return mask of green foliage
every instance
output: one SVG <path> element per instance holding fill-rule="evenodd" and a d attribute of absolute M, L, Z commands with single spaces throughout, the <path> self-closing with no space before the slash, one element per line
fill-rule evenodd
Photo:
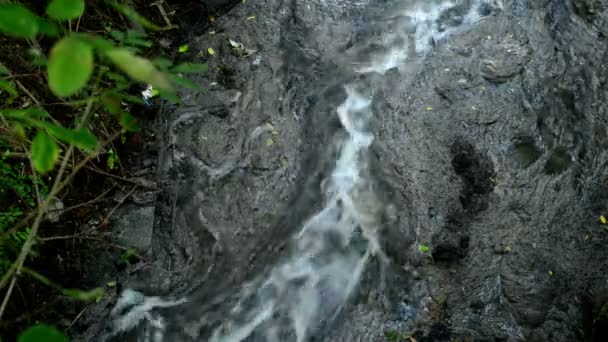
<path fill-rule="evenodd" d="M 18 342 L 68 342 L 68 338 L 63 334 L 53 327 L 43 324 L 39 324 L 29 328 L 22 333 L 18 338 Z"/>
<path fill-rule="evenodd" d="M 429 252 L 430 248 L 428 246 L 421 244 L 419 246 L 419 250 L 424 253 L 425 253 Z"/>
<path fill-rule="evenodd" d="M 149 48 L 153 46 L 153 42 L 146 39 L 145 33 L 135 30 L 127 30 L 126 32 L 114 30 L 110 31 L 111 37 L 115 40 L 118 45 L 128 47 L 132 50 L 136 52 L 141 52 L 142 49 Z"/>
<path fill-rule="evenodd" d="M 173 72 L 178 73 L 205 73 L 208 69 L 208 65 L 206 64 L 192 63 L 183 63 L 178 65 L 171 69 Z"/>
<path fill-rule="evenodd" d="M 39 131 L 36 135 L 32 143 L 31 154 L 33 164 L 37 171 L 42 174 L 46 173 L 52 170 L 59 157 L 59 149 L 56 143 L 52 140 L 48 134 L 43 131 Z"/>
<path fill-rule="evenodd" d="M 0 79 L 0 88 L 8 93 L 13 96 L 17 96 L 17 92 L 13 86 L 7 81 Z"/>
<path fill-rule="evenodd" d="M 97 146 L 98 142 L 96 138 L 89 130 L 80 128 L 81 129 L 66 129 L 65 127 L 53 124 L 46 122 L 40 121 L 34 124 L 38 125 L 37 126 L 46 128 L 49 133 L 56 138 L 68 143 L 72 144 L 81 149 L 87 151 L 93 151 Z"/>
<path fill-rule="evenodd" d="M 63 289 L 63 294 L 65 295 L 81 301 L 97 301 L 101 299 L 105 291 L 101 288 L 96 288 L 89 291 L 85 291 L 77 289 Z"/>
<path fill-rule="evenodd" d="M 64 97 L 73 95 L 85 86 L 91 77 L 93 70 L 93 51 L 92 47 L 83 41 L 72 37 L 66 37 L 56 43 L 50 53 L 48 68 L 48 75 L 49 87 L 57 96 Z"/>
<path fill-rule="evenodd" d="M 148 83 L 155 87 L 163 89 L 171 90 L 171 86 L 163 73 L 158 70 L 150 60 L 137 56 L 127 49 L 122 48 L 118 48 L 106 52 L 106 56 L 119 68 L 132 78 L 138 81 Z"/>
<path fill-rule="evenodd" d="M 112 0 L 106 0 L 106 3 L 110 4 L 113 7 L 119 12 L 127 17 L 145 28 L 157 31 L 161 30 L 160 27 L 152 23 L 138 13 L 133 9 Z"/>
<path fill-rule="evenodd" d="M 36 195 L 34 183 L 37 183 L 41 196 L 46 196 L 48 190 L 46 186 L 27 172 L 28 168 L 24 163 L 20 163 L 13 165 L 6 163 L 8 152 L 0 154 L 0 233 L 6 232 L 16 222 L 30 209 L 36 206 Z M 0 240 L 0 274 L 3 274 L 10 265 L 11 259 L 11 255 L 16 251 L 20 250 L 22 246 L 29 234 L 29 228 L 16 231 L 8 236 L 8 239 Z M 0 148 L 4 145 L 0 140 Z"/>
<path fill-rule="evenodd" d="M 101 144 L 88 127 L 96 127 L 96 123 L 107 123 L 108 114 L 127 131 L 139 130 L 137 119 L 130 113 L 132 104 L 146 104 L 139 94 L 128 94 L 137 82 L 153 86 L 153 94 L 175 102 L 179 101 L 175 93 L 176 86 L 200 90 L 199 85 L 185 78 L 184 74 L 206 72 L 207 64 L 186 63 L 175 66 L 171 61 L 164 59 L 150 60 L 140 56 L 154 44 L 143 31 L 134 29 L 123 31 L 108 29 L 104 35 L 78 32 L 73 32 L 73 23 L 66 22 L 80 18 L 85 12 L 85 0 L 49 0 L 44 15 L 39 16 L 17 2 L 0 1 L 0 34 L 5 34 L 17 39 L 26 39 L 23 45 L 30 44 L 28 52 L 33 68 L 46 71 L 49 92 L 62 99 L 64 103 L 73 106 L 63 117 L 54 118 L 46 110 L 67 107 L 47 107 L 43 102 L 34 108 L 20 100 L 28 93 L 20 83 L 17 88 L 11 71 L 0 63 L 0 96 L 7 101 L 0 101 L 0 130 L 12 133 L 0 138 L 0 148 L 8 152 L 0 156 L 0 249 L 0 273 L 5 272 L 18 255 L 27 239 L 32 237 L 29 228 L 10 229 L 38 205 L 36 186 L 41 200 L 48 196 L 48 188 L 37 175 L 52 172 L 66 149 L 64 144 L 72 145 L 87 154 L 99 152 Z M 64 289 L 44 276 L 23 266 L 22 271 L 34 279 L 59 291 L 64 295 L 80 300 L 99 300 L 103 294 L 103 289 L 84 291 L 76 289 Z M 49 326 L 37 325 L 24 332 L 19 338 L 18 342 L 45 341 L 68 341 L 61 333 Z M 112 0 L 105 0 L 107 4 L 140 27 L 157 31 L 162 29 L 130 8 Z M 119 157 L 113 149 L 109 151 L 107 161 L 108 169 L 114 169 Z M 46 50 L 39 47 L 39 37 L 52 44 L 47 56 Z M 122 256 L 126 262 L 137 257 L 136 251 L 129 250 Z"/>
<path fill-rule="evenodd" d="M 142 104 L 145 102 L 139 97 L 123 93 L 133 85 L 132 80 L 149 84 L 164 98 L 174 102 L 180 102 L 173 90 L 173 85 L 196 90 L 202 89 L 199 85 L 181 75 L 188 73 L 201 73 L 207 70 L 207 64 L 186 63 L 175 66 L 169 60 L 158 60 L 153 62 L 136 54 L 140 50 L 152 46 L 152 42 L 146 39 L 145 33 L 137 30 L 128 30 L 124 32 L 113 30 L 109 32 L 114 42 L 99 36 L 79 33 L 71 33 L 60 39 L 53 45 L 48 58 L 38 52 L 36 64 L 47 68 L 49 89 L 59 97 L 68 97 L 84 93 L 111 93 L 111 97 L 103 95 L 96 97 L 101 103 L 94 101 L 93 105 L 100 105 L 113 114 L 125 130 L 134 131 L 139 129 L 136 118 L 122 108 L 124 102 Z M 22 140 L 33 135 L 31 151 L 34 166 L 38 172 L 45 173 L 51 171 L 58 160 L 60 151 L 57 145 L 57 140 L 73 145 L 87 152 L 92 152 L 98 147 L 98 141 L 87 128 L 71 129 L 48 122 L 49 114 L 43 110 L 0 108 L 0 115 L 10 120 L 14 131 Z M 53 0 L 47 6 L 46 13 L 51 20 L 39 17 L 23 6 L 18 4 L 0 5 L 0 32 L 21 38 L 32 38 L 39 34 L 55 37 L 62 30 L 54 20 L 60 21 L 76 19 L 82 15 L 85 7 L 83 0 Z M 159 29 L 131 9 L 113 1 L 107 1 L 110 5 L 129 18 L 147 28 Z M 12 96 L 18 96 L 18 92 L 9 81 L 0 78 L 0 88 Z M 102 78 L 108 79 L 115 88 L 111 91 L 100 89 L 99 82 Z M 98 77 L 94 77 L 96 53 L 101 63 Z M 130 78 L 112 71 L 111 65 L 105 65 L 109 61 Z M 9 70 L 0 65 L 0 75 L 9 75 Z M 87 103 L 86 99 L 82 101 L 72 101 L 75 105 Z"/>
<path fill-rule="evenodd" d="M 107 161 L 107 165 L 110 170 L 112 170 L 115 168 L 115 164 L 117 160 L 117 156 L 114 150 L 112 149 L 110 149 L 108 155 Z"/>
<path fill-rule="evenodd" d="M 0 31 L 9 35 L 20 38 L 32 38 L 39 32 L 39 22 L 37 16 L 35 15 L 29 10 L 23 6 L 16 4 L 0 4 L 0 23 Z"/>
<path fill-rule="evenodd" d="M 403 334 L 396 330 L 389 330 L 385 332 L 385 341 L 390 342 L 413 342 L 417 341 L 414 338 L 407 334 Z"/>
<path fill-rule="evenodd" d="M 47 7 L 46 10 L 47 15 L 52 18 L 58 20 L 69 20 L 76 19 L 82 15 L 85 8 L 85 4 L 84 0 L 52 0 Z"/>

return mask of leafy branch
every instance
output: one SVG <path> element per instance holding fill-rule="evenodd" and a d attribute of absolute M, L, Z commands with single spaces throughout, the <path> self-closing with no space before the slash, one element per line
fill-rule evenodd
<path fill-rule="evenodd" d="M 205 72 L 207 68 L 206 64 L 186 63 L 178 65 L 163 59 L 151 60 L 140 56 L 141 49 L 152 46 L 144 32 L 136 30 L 110 32 L 110 37 L 72 31 L 72 21 L 77 19 L 76 29 L 85 10 L 85 0 L 51 0 L 47 5 L 44 18 L 35 14 L 23 5 L 16 3 L 0 3 L 0 32 L 14 38 L 23 40 L 40 52 L 35 63 L 46 70 L 49 91 L 61 100 L 60 104 L 72 107 L 76 125 L 68 125 L 57 120 L 46 110 L 51 106 L 40 101 L 24 86 L 6 66 L 0 64 L 0 89 L 12 99 L 0 107 L 0 129 L 9 128 L 14 137 L 10 143 L 22 149 L 31 169 L 33 189 L 36 201 L 32 202 L 26 213 L 15 208 L 12 216 L 7 216 L 11 223 L 21 214 L 26 216 L 5 232 L 0 231 L 0 248 L 4 241 L 11 238 L 18 239 L 21 246 L 14 261 L 0 279 L 0 289 L 7 288 L 0 306 L 0 320 L 4 314 L 19 275 L 23 273 L 55 289 L 62 287 L 24 265 L 38 239 L 40 226 L 54 200 L 72 180 L 75 174 L 101 153 L 107 153 L 112 157 L 112 166 L 117 157 L 112 147 L 108 153 L 106 147 L 125 132 L 137 130 L 137 121 L 130 113 L 130 104 L 147 104 L 140 97 L 129 94 L 129 90 L 134 84 L 143 83 L 154 90 L 154 94 L 173 102 L 179 101 L 175 89 L 182 87 L 199 90 L 200 86 L 186 78 L 184 74 Z M 122 129 L 100 143 L 91 129 L 99 112 L 114 117 Z M 155 31 L 172 28 L 162 28 L 152 23 L 132 9 L 113 0 L 105 0 L 107 4 L 123 15 L 144 28 Z M 36 104 L 35 108 L 9 107 L 20 92 L 24 93 Z M 56 39 L 45 57 L 38 41 L 39 37 Z M 50 191 L 41 188 L 40 176 L 55 173 Z M 62 294 L 83 300 L 92 299 L 81 292 L 62 289 Z M 68 171 L 68 163 L 76 155 L 80 161 Z"/>

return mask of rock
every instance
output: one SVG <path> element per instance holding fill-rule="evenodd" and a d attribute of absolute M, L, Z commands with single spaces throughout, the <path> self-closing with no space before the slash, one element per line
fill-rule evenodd
<path fill-rule="evenodd" d="M 116 243 L 125 247 L 135 247 L 140 253 L 146 251 L 150 248 L 152 241 L 152 235 L 154 224 L 154 206 L 141 207 L 131 204 L 127 204 L 116 210 L 112 218 L 112 235 Z"/>
<path fill-rule="evenodd" d="M 63 213 L 64 205 L 64 204 L 60 199 L 55 197 L 56 198 L 53 198 L 49 206 L 47 215 L 47 219 L 51 222 L 55 223 L 59 222 L 61 214 Z"/>

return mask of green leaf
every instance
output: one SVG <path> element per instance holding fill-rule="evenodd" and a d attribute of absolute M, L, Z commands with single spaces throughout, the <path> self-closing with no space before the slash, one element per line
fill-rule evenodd
<path fill-rule="evenodd" d="M 32 143 L 31 152 L 32 160 L 35 168 L 39 173 L 44 174 L 52 170 L 59 157 L 59 150 L 56 143 L 52 140 L 46 132 L 42 131 L 38 131 Z"/>
<path fill-rule="evenodd" d="M 112 72 L 108 72 L 104 75 L 109 79 L 119 83 L 127 83 L 128 81 L 125 77 L 120 74 Z"/>
<path fill-rule="evenodd" d="M 46 10 L 47 15 L 52 18 L 58 20 L 69 20 L 76 19 L 82 15 L 85 8 L 85 4 L 84 0 L 52 0 L 47 7 Z"/>
<path fill-rule="evenodd" d="M 31 63 L 34 65 L 44 67 L 42 66 L 46 67 L 48 63 L 46 56 L 38 49 L 29 49 L 28 51 L 28 55 L 31 59 Z"/>
<path fill-rule="evenodd" d="M 117 157 L 115 151 L 112 149 L 110 149 L 108 155 L 107 161 L 107 165 L 110 170 L 113 170 L 115 166 L 115 164 Z"/>
<path fill-rule="evenodd" d="M 208 65 L 205 63 L 182 63 L 171 69 L 172 72 L 181 73 L 205 73 L 208 69 Z"/>
<path fill-rule="evenodd" d="M 101 98 L 101 102 L 104 106 L 105 109 L 109 112 L 113 114 L 118 114 L 121 110 L 121 99 L 116 93 L 112 91 L 109 91 L 102 94 Z"/>
<path fill-rule="evenodd" d="M 49 115 L 46 111 L 34 108 L 30 108 L 26 109 L 8 109 L 0 110 L 0 114 L 9 118 L 19 120 L 25 120 L 33 118 L 31 117 L 42 118 L 49 117 Z"/>
<path fill-rule="evenodd" d="M 64 289 L 63 294 L 72 298 L 83 301 L 87 301 L 98 300 L 103 296 L 104 292 L 103 288 L 96 288 L 89 291 L 85 291 L 77 289 Z"/>
<path fill-rule="evenodd" d="M 202 90 L 201 86 L 199 84 L 195 83 L 192 81 L 183 77 L 176 75 L 171 75 L 171 80 L 176 84 L 179 86 L 189 89 L 194 90 Z"/>
<path fill-rule="evenodd" d="M 160 57 L 155 59 L 154 58 L 153 63 L 159 68 L 165 70 L 172 66 L 172 61 L 168 59 Z"/>
<path fill-rule="evenodd" d="M 38 33 L 39 27 L 38 17 L 25 7 L 17 4 L 0 4 L 0 31 L 9 35 L 20 38 L 34 38 L 37 33 Z"/>
<path fill-rule="evenodd" d="M 42 18 L 38 18 L 38 20 L 39 32 L 49 37 L 54 37 L 52 38 L 58 37 L 60 33 L 60 29 L 58 25 L 54 22 Z"/>
<path fill-rule="evenodd" d="M 91 46 L 78 39 L 74 38 L 66 37 L 55 44 L 50 53 L 48 69 L 48 75 L 49 87 L 57 96 L 64 97 L 72 95 L 76 93 L 85 86 L 90 78 L 93 71 L 93 51 Z"/>
<path fill-rule="evenodd" d="M 159 96 L 164 99 L 170 102 L 170 103 L 177 104 L 181 103 L 179 96 L 177 96 L 174 92 L 170 91 L 159 90 Z"/>
<path fill-rule="evenodd" d="M 96 37 L 91 37 L 87 40 L 98 52 L 103 53 L 116 47 L 115 46 L 110 40 L 95 36 Z"/>
<path fill-rule="evenodd" d="M 132 103 L 143 105 L 147 104 L 146 103 L 141 97 L 139 97 L 124 93 L 120 92 L 122 93 L 118 93 L 118 94 L 122 100 Z"/>
<path fill-rule="evenodd" d="M 140 128 L 138 121 L 135 117 L 130 114 L 126 112 L 122 112 L 119 117 L 119 121 L 122 127 L 126 130 L 130 132 L 137 132 Z"/>
<path fill-rule="evenodd" d="M 419 246 L 419 250 L 424 253 L 430 252 L 428 251 L 430 250 L 428 246 L 421 244 Z"/>
<path fill-rule="evenodd" d="M 30 327 L 21 334 L 18 339 L 18 342 L 42 342 L 40 341 L 49 342 L 68 342 L 68 338 L 54 327 L 43 324 L 40 324 Z"/>
<path fill-rule="evenodd" d="M 184 44 L 184 45 L 179 46 L 178 51 L 180 53 L 184 53 L 188 51 L 189 50 L 189 46 L 188 44 Z"/>
<path fill-rule="evenodd" d="M 130 19 L 135 22 L 146 28 L 158 31 L 162 28 L 152 23 L 131 8 L 111 0 L 106 0 L 106 2 L 116 9 L 116 10 Z"/>
<path fill-rule="evenodd" d="M 40 128 L 44 128 L 53 136 L 58 139 L 66 142 L 86 151 L 93 151 L 97 146 L 97 139 L 87 128 L 74 129 L 70 129 L 47 122 L 41 121 L 31 120 L 30 123 L 35 126 Z"/>
<path fill-rule="evenodd" d="M 10 72 L 4 65 L 0 63 L 0 75 L 6 75 L 10 74 Z"/>
<path fill-rule="evenodd" d="M 24 126 L 21 123 L 17 122 L 13 122 L 11 129 L 11 133 L 18 137 L 20 139 L 25 139 L 26 135 L 26 131 Z"/>
<path fill-rule="evenodd" d="M 145 33 L 140 32 L 135 30 L 128 30 L 126 33 L 126 38 L 125 43 L 128 45 L 134 46 L 149 47 L 153 46 L 153 42 L 145 39 L 146 37 Z"/>
<path fill-rule="evenodd" d="M 98 143 L 96 138 L 89 130 L 84 128 L 78 129 L 68 129 L 61 126 L 56 125 L 44 122 L 44 125 L 47 129 L 50 134 L 58 139 L 75 146 L 83 150 L 88 151 L 93 151 L 97 147 Z"/>
<path fill-rule="evenodd" d="M 106 54 L 110 60 L 128 75 L 135 80 L 148 83 L 155 87 L 163 89 L 171 89 L 171 86 L 163 73 L 158 70 L 150 60 L 134 55 L 130 50 L 118 48 L 108 51 Z"/>
<path fill-rule="evenodd" d="M 6 81 L 7 80 L 0 79 L 0 89 L 4 90 L 5 91 L 11 95 L 16 96 L 17 94 L 17 92 L 10 82 Z"/>
<path fill-rule="evenodd" d="M 119 43 L 121 43 L 123 42 L 125 38 L 125 34 L 123 31 L 115 30 L 111 30 L 109 33 L 111 37 Z"/>

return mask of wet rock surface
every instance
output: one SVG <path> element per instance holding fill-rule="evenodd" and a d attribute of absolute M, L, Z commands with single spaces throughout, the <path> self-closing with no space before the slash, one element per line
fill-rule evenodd
<path fill-rule="evenodd" d="M 337 139 L 344 135 L 334 111 L 346 97 L 343 84 L 356 81 L 373 90 L 373 133 L 370 174 L 380 202 L 395 209 L 381 221 L 381 244 L 391 263 L 387 266 L 378 260 L 369 263 L 356 294 L 338 317 L 321 324 L 310 334 L 313 341 L 384 341 L 390 333 L 415 336 L 418 341 L 600 341 L 607 336 L 601 311 L 607 299 L 608 237 L 599 220 L 608 200 L 605 87 L 608 75 L 604 62 L 608 48 L 604 36 L 608 31 L 608 7 L 604 0 L 488 1 L 478 8 L 479 21 L 467 24 L 459 7 L 442 14 L 437 27 L 456 29 L 447 37 L 433 41 L 433 50 L 423 56 L 412 55 L 405 67 L 363 77 L 353 72 L 363 56 L 373 56 L 382 30 L 390 25 L 400 4 L 382 1 L 266 1 L 248 1 L 215 21 L 213 31 L 193 38 L 190 58 L 208 60 L 210 73 L 192 79 L 206 86 L 205 92 L 184 94 L 184 105 L 168 109 L 158 124 L 162 142 L 157 179 L 163 188 L 157 195 L 149 261 L 121 283 L 151 296 L 189 299 L 179 307 L 155 310 L 164 320 L 166 341 L 205 341 L 233 308 L 242 285 L 267 271 L 289 253 L 290 238 L 307 218 L 320 209 L 323 182 L 335 164 Z M 107 338 L 113 321 L 108 319 L 83 333 L 83 341 Z M 111 317 L 112 297 L 90 311 L 89 317 Z M 118 341 L 133 338 L 147 328 L 140 328 L 112 337 Z M 473 1 L 461 1 L 459 5 L 469 9 Z M 211 46 L 216 55 L 204 55 Z"/>

